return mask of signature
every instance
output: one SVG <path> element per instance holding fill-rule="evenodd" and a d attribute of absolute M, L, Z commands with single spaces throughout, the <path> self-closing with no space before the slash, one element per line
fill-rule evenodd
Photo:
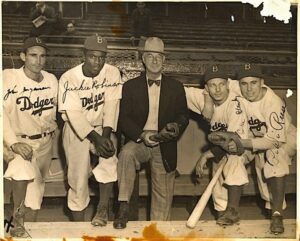
<path fill-rule="evenodd" d="M 236 114 L 240 114 L 244 112 L 242 111 L 240 102 L 237 98 L 236 96 L 235 99 L 231 100 L 234 101 L 238 102 L 237 103 L 235 108 L 236 110 Z"/>
<path fill-rule="evenodd" d="M 113 83 L 107 83 L 106 77 L 101 84 L 96 81 L 93 81 L 91 88 L 90 86 L 84 85 L 86 81 L 84 80 L 83 79 L 79 87 L 75 86 L 76 87 L 71 87 L 70 88 L 69 83 L 67 80 L 64 84 L 64 89 L 65 89 L 62 96 L 62 102 L 64 103 L 66 99 L 67 95 L 68 92 L 73 91 L 83 91 L 87 90 L 96 89 L 96 90 L 100 88 L 109 87 L 116 87 L 123 84 L 124 83 L 117 83 L 119 82 Z"/>
<path fill-rule="evenodd" d="M 15 94 L 19 92 L 15 90 L 16 86 L 16 85 L 12 88 L 14 89 L 8 89 L 7 92 L 4 96 L 4 100 L 7 100 L 8 98 L 11 94 Z"/>
<path fill-rule="evenodd" d="M 285 118 L 286 107 L 286 103 L 284 100 L 284 104 L 282 106 L 279 114 L 275 112 L 272 112 L 269 117 L 270 125 L 274 130 L 282 130 L 284 127 L 285 123 L 284 116 Z"/>
<path fill-rule="evenodd" d="M 50 87 L 46 86 L 48 87 L 40 87 L 28 88 L 24 86 L 23 89 L 24 90 L 20 93 L 28 92 L 29 91 L 30 92 L 29 97 L 30 97 L 32 92 L 35 91 L 40 91 L 50 89 Z"/>

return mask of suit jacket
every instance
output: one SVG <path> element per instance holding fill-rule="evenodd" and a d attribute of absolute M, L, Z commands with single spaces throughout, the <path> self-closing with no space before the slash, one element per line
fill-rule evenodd
<path fill-rule="evenodd" d="M 148 117 L 149 110 L 148 91 L 146 76 L 145 73 L 140 76 L 126 82 L 123 86 L 122 93 L 122 97 L 120 105 L 120 115 L 119 122 L 121 130 L 124 134 L 127 140 L 129 139 L 136 142 L 139 138 L 142 132 Z M 162 75 L 159 105 L 158 131 L 165 127 L 167 123 L 174 122 L 178 123 L 181 135 L 187 126 L 189 122 L 187 104 L 183 85 L 178 81 Z M 177 164 L 177 141 L 169 141 L 171 142 L 160 143 L 160 147 L 164 166 L 167 172 L 175 171 Z"/>

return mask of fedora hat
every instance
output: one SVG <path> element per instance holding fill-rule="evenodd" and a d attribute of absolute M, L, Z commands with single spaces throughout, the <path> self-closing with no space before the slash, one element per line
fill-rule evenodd
<path fill-rule="evenodd" d="M 144 47 L 143 52 L 153 52 L 158 53 L 165 54 L 164 49 L 164 44 L 162 40 L 160 38 L 156 37 L 150 37 L 146 39 Z"/>

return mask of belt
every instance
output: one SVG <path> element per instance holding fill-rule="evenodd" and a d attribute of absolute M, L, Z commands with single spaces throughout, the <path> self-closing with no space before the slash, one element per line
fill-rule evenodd
<path fill-rule="evenodd" d="M 39 139 L 48 135 L 52 135 L 54 132 L 53 130 L 52 132 L 39 134 L 33 135 L 32 136 L 22 135 L 19 137 L 29 139 L 33 140 L 38 139 Z"/>

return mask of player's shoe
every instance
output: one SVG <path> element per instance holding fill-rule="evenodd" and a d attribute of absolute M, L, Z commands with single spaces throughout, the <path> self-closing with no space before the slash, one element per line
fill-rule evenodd
<path fill-rule="evenodd" d="M 128 221 L 129 211 L 129 206 L 128 202 L 124 201 L 121 201 L 120 204 L 119 210 L 117 215 L 116 218 L 113 223 L 113 227 L 116 229 L 122 229 L 126 228 L 126 225 Z"/>
<path fill-rule="evenodd" d="M 227 207 L 223 215 L 222 215 L 218 218 L 216 223 L 219 225 L 224 226 L 232 225 L 240 221 L 239 213 L 235 208 L 231 207 Z"/>
<path fill-rule="evenodd" d="M 24 204 L 24 202 L 22 202 L 20 206 L 21 207 L 18 207 L 13 216 L 13 223 L 14 227 L 11 228 L 10 231 L 11 236 L 16 237 L 24 237 L 25 233 L 24 223 L 24 219 L 26 208 Z"/>
<path fill-rule="evenodd" d="M 105 226 L 107 224 L 108 218 L 108 210 L 106 206 L 101 206 L 97 208 L 97 211 L 91 222 L 92 225 L 95 226 Z"/>
<path fill-rule="evenodd" d="M 271 218 L 271 222 L 270 229 L 271 233 L 275 234 L 279 234 L 284 232 L 283 217 L 279 212 L 275 212 L 275 214 L 274 212 Z"/>

